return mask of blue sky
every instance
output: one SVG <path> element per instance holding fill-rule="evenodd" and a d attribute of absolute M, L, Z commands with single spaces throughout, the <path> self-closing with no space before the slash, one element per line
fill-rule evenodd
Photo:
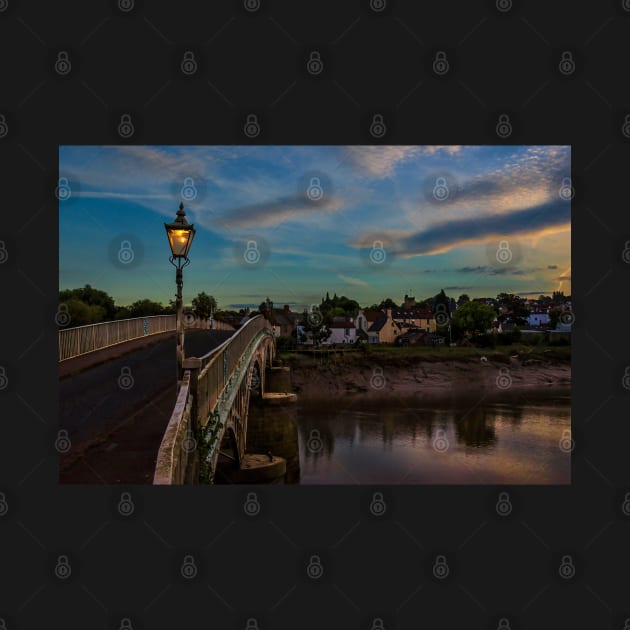
<path fill-rule="evenodd" d="M 503 291 L 536 296 L 558 290 L 571 294 L 570 201 L 560 194 L 570 186 L 571 155 L 569 146 L 81 146 L 60 146 L 59 176 L 67 178 L 71 196 L 59 202 L 60 256 L 60 289 L 90 285 L 109 292 L 120 306 L 144 297 L 165 303 L 174 296 L 175 284 L 163 222 L 172 222 L 181 200 L 197 231 L 190 253 L 191 264 L 184 271 L 184 302 L 203 290 L 215 296 L 221 308 L 256 306 L 269 295 L 276 305 L 289 304 L 296 309 L 318 303 L 326 292 L 348 295 L 366 306 L 389 296 L 399 302 L 405 293 L 425 298 L 444 288 L 448 295 L 493 296 Z M 122 264 L 116 259 L 124 239 L 134 253 L 132 263 Z M 182 198 L 184 183 L 193 184 L 193 199 Z M 246 259 L 245 252 L 253 241 L 255 254 Z M 308 191 L 320 191 L 320 199 L 309 198 Z M 497 257 L 499 248 L 510 254 Z"/>

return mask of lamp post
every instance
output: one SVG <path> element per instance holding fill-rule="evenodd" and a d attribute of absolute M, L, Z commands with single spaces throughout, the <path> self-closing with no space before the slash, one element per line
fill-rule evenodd
<path fill-rule="evenodd" d="M 175 219 L 171 224 L 164 223 L 172 254 L 169 260 L 176 268 L 176 283 L 177 287 L 176 302 L 176 344 L 177 378 L 178 382 L 182 380 L 183 376 L 184 344 L 183 308 L 182 297 L 183 275 L 182 269 L 190 263 L 188 253 L 196 231 L 193 224 L 189 224 L 185 215 L 183 203 L 180 203 Z"/>

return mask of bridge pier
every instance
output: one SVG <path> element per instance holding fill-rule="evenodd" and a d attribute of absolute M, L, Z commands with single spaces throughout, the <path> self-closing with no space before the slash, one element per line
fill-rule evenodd
<path fill-rule="evenodd" d="M 282 483 L 297 483 L 299 479 L 299 461 L 297 419 L 295 403 L 298 397 L 292 390 L 290 368 L 279 365 L 273 365 L 266 369 L 265 380 L 265 392 L 257 404 L 250 406 L 248 421 L 247 440 L 247 451 L 255 453 L 266 453 L 271 452 L 273 456 L 282 457 L 286 462 L 286 469 L 281 480 L 276 481 Z"/>

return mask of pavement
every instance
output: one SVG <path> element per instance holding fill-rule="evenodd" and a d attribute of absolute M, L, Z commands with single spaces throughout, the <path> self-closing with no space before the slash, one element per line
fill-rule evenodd
<path fill-rule="evenodd" d="M 176 391 L 175 334 L 141 347 L 133 347 L 121 355 L 121 347 L 102 350 L 104 361 L 68 375 L 60 379 L 59 414 L 61 428 L 67 430 L 72 444 L 71 450 L 62 456 L 60 464 L 60 482 L 68 483 L 152 483 L 156 455 L 175 403 Z M 227 331 L 204 330 L 186 331 L 185 350 L 186 356 L 201 356 L 222 343 L 234 333 Z"/>

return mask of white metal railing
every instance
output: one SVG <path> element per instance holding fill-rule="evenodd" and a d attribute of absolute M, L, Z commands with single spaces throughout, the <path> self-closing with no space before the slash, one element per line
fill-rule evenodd
<path fill-rule="evenodd" d="M 175 331 L 176 315 L 159 315 L 140 318 L 124 319 L 59 330 L 59 361 L 62 361 L 123 342 L 162 332 Z"/>
<path fill-rule="evenodd" d="M 272 326 L 263 316 L 256 316 L 245 323 L 226 341 L 202 357 L 186 359 L 190 362 L 196 362 L 198 367 L 185 370 L 175 407 L 158 453 L 154 484 L 181 484 L 186 477 L 186 471 L 190 469 L 195 454 L 189 447 L 185 449 L 184 435 L 189 435 L 189 442 L 196 428 L 203 427 L 213 412 L 227 384 L 235 371 L 242 356 L 256 337 L 265 331 L 273 338 Z"/>
<path fill-rule="evenodd" d="M 175 331 L 176 325 L 176 315 L 159 315 L 140 318 L 124 319 L 63 329 L 59 331 L 59 362 L 131 340 L 163 332 Z M 207 329 L 231 331 L 235 328 L 226 323 L 185 314 L 183 320 L 185 329 Z"/>

